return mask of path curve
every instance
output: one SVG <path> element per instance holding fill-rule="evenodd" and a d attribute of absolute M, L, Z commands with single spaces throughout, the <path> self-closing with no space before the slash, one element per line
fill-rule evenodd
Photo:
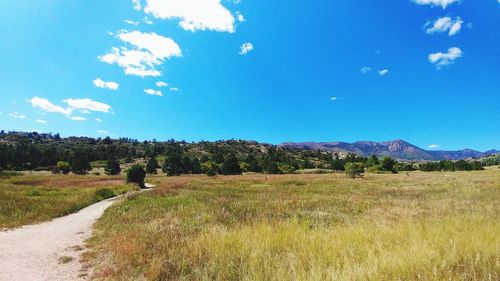
<path fill-rule="evenodd" d="M 20 281 L 55 281 L 82 280 L 77 277 L 81 268 L 79 256 L 84 246 L 84 241 L 90 237 L 92 230 L 92 225 L 117 198 L 111 198 L 89 206 L 76 213 L 47 222 L 35 225 L 30 225 L 7 231 L 0 231 L 0 281 L 7 281 L 13 280 Z M 66 258 L 66 263 L 62 263 L 62 256 L 71 258 Z"/>

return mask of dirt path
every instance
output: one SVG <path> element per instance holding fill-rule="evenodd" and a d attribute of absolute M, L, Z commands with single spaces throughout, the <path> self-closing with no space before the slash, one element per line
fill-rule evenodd
<path fill-rule="evenodd" d="M 91 234 L 91 228 L 93 224 L 113 202 L 116 198 L 102 201 L 92 205 L 76 213 L 41 224 L 27 226 L 9 231 L 0 232 L 0 281 L 7 281 L 14 280 L 18 281 L 25 280 L 33 281 L 44 280 L 65 280 L 82 280 L 77 277 L 81 268 L 79 256 L 84 246 L 84 242 Z"/>

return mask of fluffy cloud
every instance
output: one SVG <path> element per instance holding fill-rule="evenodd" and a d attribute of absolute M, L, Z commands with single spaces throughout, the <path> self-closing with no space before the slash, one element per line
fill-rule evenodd
<path fill-rule="evenodd" d="M 70 117 L 71 120 L 76 121 L 86 121 L 87 119 L 83 117 L 77 116 L 73 116 L 75 117 Z"/>
<path fill-rule="evenodd" d="M 95 121 L 99 123 L 102 123 L 102 120 L 100 118 L 96 118 Z"/>
<path fill-rule="evenodd" d="M 60 106 L 55 105 L 46 99 L 41 98 L 37 97 L 35 97 L 28 101 L 32 104 L 33 107 L 41 109 L 42 111 L 54 113 L 61 113 L 67 115 L 71 114 L 72 110 L 68 108 L 64 108 Z"/>
<path fill-rule="evenodd" d="M 447 32 L 449 36 L 452 36 L 458 33 L 461 29 L 463 22 L 461 18 L 457 17 L 453 19 L 449 17 L 441 17 L 443 18 L 439 18 L 432 22 L 428 21 L 424 27 L 429 27 L 426 29 L 426 33 L 429 34 Z"/>
<path fill-rule="evenodd" d="M 116 48 L 112 48 L 111 52 L 98 58 L 102 61 L 109 64 L 116 64 L 123 68 L 126 74 L 143 77 L 150 76 L 156 77 L 161 75 L 157 67 L 163 64 L 165 60 L 174 57 L 181 57 L 182 53 L 180 47 L 170 38 L 164 37 L 155 33 L 142 33 L 138 31 L 126 32 L 128 31 L 121 31 L 116 35 L 120 40 L 133 46 L 136 49 L 129 49 L 126 47 Z"/>
<path fill-rule="evenodd" d="M 379 71 L 378 72 L 378 73 L 380 76 L 384 76 L 388 74 L 389 72 L 389 70 L 387 69 L 383 69 Z"/>
<path fill-rule="evenodd" d="M 102 134 L 108 134 L 109 132 L 105 130 L 99 130 L 101 131 L 97 131 L 97 133 Z"/>
<path fill-rule="evenodd" d="M 237 20 L 241 23 L 243 23 L 245 20 L 244 16 L 238 11 L 236 12 Z"/>
<path fill-rule="evenodd" d="M 156 84 L 157 87 L 167 87 L 168 85 L 168 83 L 162 81 L 158 81 Z"/>
<path fill-rule="evenodd" d="M 254 47 L 252 43 L 246 42 L 248 43 L 244 43 L 240 46 L 240 50 L 239 54 L 241 55 L 244 55 L 248 53 L 254 49 Z"/>
<path fill-rule="evenodd" d="M 180 20 L 179 24 L 183 29 L 191 31 L 202 30 L 209 30 L 221 32 L 234 32 L 235 30 L 234 24 L 235 20 L 230 11 L 221 4 L 221 0 L 171 0 L 167 1 L 161 0 L 146 0 L 146 5 L 144 9 L 145 13 L 152 14 L 155 18 L 164 19 L 178 19 Z"/>
<path fill-rule="evenodd" d="M 159 96 L 163 96 L 162 92 L 157 90 L 151 89 L 145 89 L 144 92 L 149 95 Z"/>
<path fill-rule="evenodd" d="M 138 26 L 140 23 L 139 21 L 125 20 L 123 21 L 126 23 L 134 26 Z"/>
<path fill-rule="evenodd" d="M 430 149 L 436 149 L 440 147 L 440 146 L 436 144 L 432 144 L 427 147 Z"/>
<path fill-rule="evenodd" d="M 454 47 L 453 47 L 448 49 L 449 50 L 445 53 L 439 52 L 430 54 L 428 57 L 429 62 L 433 64 L 435 64 L 437 69 L 441 69 L 443 67 L 454 63 L 458 58 L 462 57 L 463 53 L 460 48 Z"/>
<path fill-rule="evenodd" d="M 109 113 L 111 110 L 111 106 L 107 105 L 107 104 L 91 100 L 92 99 L 85 98 L 83 99 L 67 99 L 62 101 L 66 103 L 67 103 L 69 107 L 73 109 L 86 110 L 92 111 Z"/>
<path fill-rule="evenodd" d="M 119 88 L 119 84 L 115 82 L 106 82 L 101 79 L 102 78 L 98 78 L 93 81 L 93 82 L 96 87 L 101 88 L 105 88 L 113 90 L 117 90 Z"/>
<path fill-rule="evenodd" d="M 132 0 L 132 2 L 134 5 L 134 9 L 138 11 L 140 11 L 142 8 L 141 0 Z"/>
<path fill-rule="evenodd" d="M 47 124 L 47 121 L 39 119 L 35 121 L 37 122 L 35 123 L 42 124 Z"/>
<path fill-rule="evenodd" d="M 25 119 L 28 118 L 24 115 L 20 114 L 17 112 L 13 112 L 9 114 L 10 117 L 18 119 Z"/>
<path fill-rule="evenodd" d="M 454 3 L 460 2 L 460 0 L 413 0 L 414 3 L 418 5 L 425 5 L 440 6 L 444 9 L 449 5 L 453 4 Z"/>
<path fill-rule="evenodd" d="M 365 66 L 366 67 L 362 67 L 360 71 L 361 71 L 361 73 L 365 74 L 371 71 L 372 69 L 371 67 Z"/>

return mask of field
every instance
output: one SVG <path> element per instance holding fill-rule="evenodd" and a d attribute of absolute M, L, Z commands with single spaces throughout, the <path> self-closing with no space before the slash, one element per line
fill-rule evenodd
<path fill-rule="evenodd" d="M 350 180 L 342 174 L 269 176 L 265 175 L 253 175 L 226 177 L 186 176 L 174 178 L 158 176 L 147 180 L 159 184 L 154 191 L 134 195 L 109 208 L 95 226 L 94 237 L 88 242 L 91 249 L 85 256 L 86 263 L 94 269 L 94 278 L 98 280 L 361 280 L 500 280 L 500 169 L 476 172 L 425 173 L 417 172 L 389 175 L 367 174 L 364 179 Z"/>
<path fill-rule="evenodd" d="M 122 177 L 95 176 L 93 175 L 81 176 L 65 175 L 55 175 L 40 173 L 27 173 L 23 175 L 2 175 L 0 178 L 0 229 L 5 228 L 11 228 L 29 224 L 36 223 L 73 213 L 91 204 L 99 201 L 111 196 L 120 194 L 137 188 L 132 185 L 126 185 Z"/>

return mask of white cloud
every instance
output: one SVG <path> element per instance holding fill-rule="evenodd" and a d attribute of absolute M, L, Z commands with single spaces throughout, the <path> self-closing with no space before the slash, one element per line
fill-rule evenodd
<path fill-rule="evenodd" d="M 149 20 L 148 17 L 144 17 L 143 20 L 144 23 L 149 25 L 153 25 L 154 24 L 153 21 Z"/>
<path fill-rule="evenodd" d="M 101 112 L 109 113 L 111 110 L 111 106 L 104 103 L 99 102 L 86 98 L 82 99 L 67 99 L 62 101 L 66 103 L 70 106 L 69 107 L 74 109 L 85 110 Z"/>
<path fill-rule="evenodd" d="M 96 118 L 95 121 L 99 123 L 102 123 L 102 120 L 100 118 Z"/>
<path fill-rule="evenodd" d="M 134 26 L 138 26 L 140 23 L 139 21 L 125 20 L 123 21 L 126 23 Z"/>
<path fill-rule="evenodd" d="M 109 132 L 105 130 L 100 130 L 98 131 L 97 132 L 97 133 L 102 134 L 108 134 Z"/>
<path fill-rule="evenodd" d="M 165 60 L 174 57 L 181 57 L 182 53 L 180 47 L 170 38 L 164 37 L 155 33 L 142 33 L 138 31 L 126 32 L 128 31 L 121 31 L 116 35 L 120 40 L 133 46 L 136 49 L 129 49 L 126 47 L 116 48 L 112 48 L 111 52 L 102 56 L 98 57 L 100 61 L 110 64 L 116 64 L 124 69 L 125 74 L 144 77 L 149 76 L 160 76 L 161 74 L 157 67 L 163 64 Z"/>
<path fill-rule="evenodd" d="M 132 0 L 132 1 L 134 5 L 134 9 L 138 11 L 140 11 L 142 8 L 141 0 Z"/>
<path fill-rule="evenodd" d="M 179 88 L 173 87 L 172 88 L 171 86 L 170 91 L 174 91 L 175 92 L 179 91 Z"/>
<path fill-rule="evenodd" d="M 248 53 L 254 49 L 254 47 L 252 43 L 246 42 L 248 43 L 243 43 L 240 48 L 240 52 L 239 53 L 240 55 L 244 55 Z"/>
<path fill-rule="evenodd" d="M 455 47 L 453 47 L 448 49 L 447 53 L 437 52 L 438 53 L 433 53 L 428 56 L 428 60 L 433 64 L 435 64 L 437 69 L 441 69 L 443 67 L 454 63 L 456 59 L 462 57 L 463 53 L 460 48 Z"/>
<path fill-rule="evenodd" d="M 78 116 L 77 116 L 70 117 L 71 120 L 76 121 L 86 121 L 87 119 L 83 117 Z"/>
<path fill-rule="evenodd" d="M 35 123 L 43 124 L 47 124 L 47 121 L 39 119 L 35 121 L 37 122 Z"/>
<path fill-rule="evenodd" d="M 236 12 L 237 20 L 241 23 L 245 22 L 245 19 L 243 15 L 238 11 Z"/>
<path fill-rule="evenodd" d="M 365 66 L 366 67 L 362 67 L 360 71 L 361 71 L 361 73 L 365 74 L 371 71 L 372 69 L 371 67 Z"/>
<path fill-rule="evenodd" d="M 440 147 L 440 146 L 436 144 L 432 144 L 427 147 L 430 149 L 436 149 Z"/>
<path fill-rule="evenodd" d="M 461 18 L 457 17 L 453 19 L 449 17 L 441 17 L 443 18 L 439 18 L 432 22 L 428 21 L 424 27 L 429 27 L 426 29 L 426 33 L 429 34 L 447 32 L 449 36 L 452 36 L 458 33 L 461 29 L 463 22 Z"/>
<path fill-rule="evenodd" d="M 384 69 L 379 71 L 378 70 L 378 74 L 381 76 L 384 76 L 388 74 L 389 72 L 389 70 L 388 69 Z"/>
<path fill-rule="evenodd" d="M 28 118 L 24 115 L 20 114 L 17 112 L 13 112 L 9 114 L 10 117 L 18 119 L 25 119 Z"/>
<path fill-rule="evenodd" d="M 168 83 L 162 81 L 158 81 L 156 84 L 157 87 L 167 87 L 168 85 Z"/>
<path fill-rule="evenodd" d="M 149 95 L 159 96 L 163 96 L 162 92 L 157 90 L 151 89 L 145 89 L 144 92 Z"/>
<path fill-rule="evenodd" d="M 425 5 L 440 6 L 444 9 L 449 5 L 460 2 L 460 0 L 413 0 L 414 3 L 418 5 Z"/>
<path fill-rule="evenodd" d="M 56 105 L 55 105 L 46 99 L 41 98 L 37 97 L 34 97 L 29 101 L 32 105 L 33 107 L 38 108 L 46 112 L 57 113 L 61 113 L 67 115 L 71 114 L 72 110 L 72 109 L 68 108 L 64 108 L 60 106 Z"/>
<path fill-rule="evenodd" d="M 202 30 L 209 30 L 221 32 L 229 32 L 231 33 L 235 31 L 234 22 L 235 20 L 230 11 L 221 4 L 221 0 L 171 0 L 167 1 L 161 0 L 146 0 L 146 6 L 144 9 L 145 12 L 151 14 L 156 18 L 163 19 L 178 19 L 180 20 L 179 24 L 183 29 L 191 31 Z"/>
<path fill-rule="evenodd" d="M 119 88 L 119 84 L 115 82 L 110 81 L 110 82 L 103 81 L 101 78 L 98 78 L 93 81 L 93 82 L 96 87 L 101 88 L 106 88 L 112 90 L 116 90 Z"/>
<path fill-rule="evenodd" d="M 331 97 L 330 100 L 332 101 L 336 101 L 338 98 L 334 96 L 335 97 Z"/>
<path fill-rule="evenodd" d="M 89 114 L 92 113 L 88 110 L 81 110 L 80 113 L 85 114 Z"/>

